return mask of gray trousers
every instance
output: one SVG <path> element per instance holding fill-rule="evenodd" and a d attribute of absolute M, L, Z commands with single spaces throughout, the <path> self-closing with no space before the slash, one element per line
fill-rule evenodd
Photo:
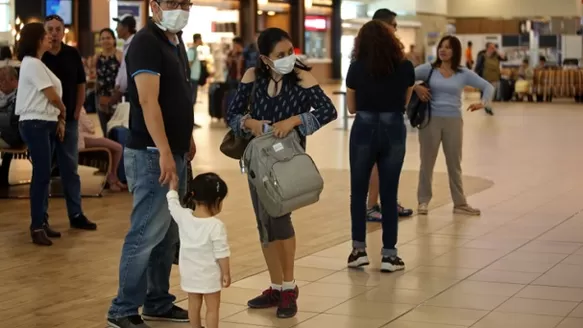
<path fill-rule="evenodd" d="M 430 122 L 426 127 L 419 130 L 420 156 L 421 163 L 420 168 L 418 190 L 418 200 L 419 204 L 427 204 L 431 201 L 432 195 L 432 181 L 434 168 L 440 146 L 442 143 L 448 172 L 450 189 L 454 206 L 459 206 L 467 204 L 463 189 L 461 164 L 462 156 L 463 130 L 463 119 L 460 117 L 432 117 Z"/>

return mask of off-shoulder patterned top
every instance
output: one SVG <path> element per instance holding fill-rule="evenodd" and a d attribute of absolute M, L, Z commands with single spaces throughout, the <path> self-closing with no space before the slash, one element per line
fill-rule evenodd
<path fill-rule="evenodd" d="M 337 111 L 331 100 L 318 84 L 309 88 L 305 88 L 293 82 L 287 76 L 282 80 L 283 84 L 279 95 L 272 97 L 268 94 L 269 78 L 257 77 L 253 101 L 249 113 L 246 112 L 254 82 L 239 84 L 236 95 L 228 108 L 226 118 L 229 125 L 236 135 L 247 135 L 249 131 L 243 131 L 241 123 L 247 114 L 253 119 L 270 121 L 272 124 L 294 116 L 299 115 L 302 123 L 298 130 L 304 136 L 310 135 L 319 129 L 337 118 Z"/>

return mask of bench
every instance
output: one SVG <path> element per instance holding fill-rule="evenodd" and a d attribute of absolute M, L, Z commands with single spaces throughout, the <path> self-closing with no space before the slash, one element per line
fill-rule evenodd
<path fill-rule="evenodd" d="M 7 154 L 11 155 L 11 159 L 7 163 L 3 160 L 0 166 L 0 187 L 4 186 L 4 187 L 8 185 L 9 181 L 9 175 L 10 163 L 14 160 L 29 160 L 29 155 L 26 147 L 22 147 L 18 148 L 9 148 L 11 149 L 0 148 L 0 155 L 1 153 L 4 160 L 4 155 Z M 20 181 L 15 184 L 16 185 L 28 184 L 31 180 L 23 180 L 25 181 Z"/>
<path fill-rule="evenodd" d="M 82 197 L 101 197 L 107 183 L 107 177 L 112 167 L 112 156 L 110 151 L 106 148 L 92 148 L 79 150 L 79 158 L 78 160 L 79 166 L 86 166 L 94 168 L 99 171 L 106 172 L 100 179 L 98 190 L 96 192 L 86 193 L 82 192 Z M 17 182 L 4 187 L 0 187 L 0 198 L 29 198 L 28 191 L 24 194 L 19 192 L 18 194 L 10 192 L 11 187 L 15 187 L 30 183 L 30 180 Z M 0 153 L 5 154 L 12 154 L 12 160 L 30 160 L 30 155 L 27 148 L 4 149 L 0 148 Z M 61 183 L 56 181 L 61 179 L 58 178 L 51 181 L 50 197 L 61 197 L 63 196 Z M 8 181 L 9 167 L 2 167 L 1 173 L 6 175 L 0 178 Z M 3 162 L 2 166 L 6 165 Z"/>

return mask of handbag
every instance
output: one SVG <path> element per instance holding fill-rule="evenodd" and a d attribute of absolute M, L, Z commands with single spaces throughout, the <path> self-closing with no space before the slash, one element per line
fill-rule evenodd
<path fill-rule="evenodd" d="M 220 151 L 225 155 L 233 159 L 240 160 L 252 137 L 236 135 L 232 128 L 224 137 L 221 143 L 220 147 Z M 255 92 L 256 88 L 256 82 L 254 82 L 249 99 L 245 116 L 251 112 L 251 108 L 254 101 Z"/>
<path fill-rule="evenodd" d="M 422 101 L 414 91 L 406 109 L 406 113 L 412 126 L 416 128 L 422 129 L 428 125 L 431 119 L 431 114 L 430 101 Z M 429 82 L 432 75 L 434 69 L 432 68 L 429 74 L 427 80 L 419 85 L 429 88 Z"/>

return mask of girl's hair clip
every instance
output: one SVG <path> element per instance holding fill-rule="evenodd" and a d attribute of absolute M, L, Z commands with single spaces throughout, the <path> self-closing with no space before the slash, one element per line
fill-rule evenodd
<path fill-rule="evenodd" d="M 217 194 L 220 190 L 220 184 L 218 181 L 216 184 L 216 188 Z"/>

